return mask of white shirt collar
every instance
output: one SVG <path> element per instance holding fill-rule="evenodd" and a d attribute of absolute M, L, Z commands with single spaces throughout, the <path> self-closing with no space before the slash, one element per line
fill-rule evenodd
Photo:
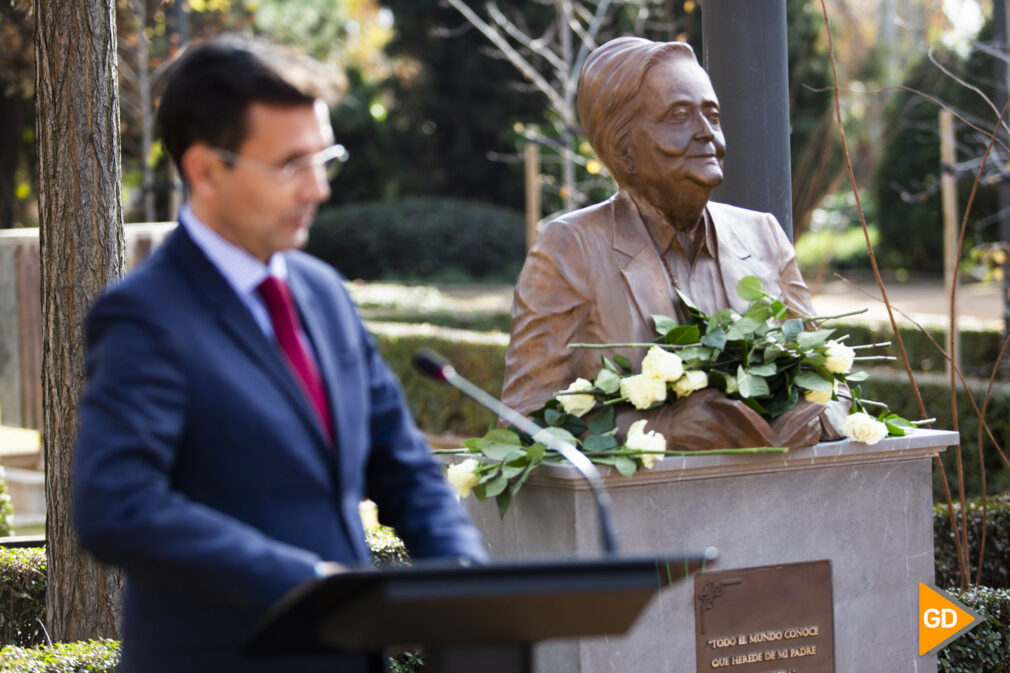
<path fill-rule="evenodd" d="M 287 279 L 287 270 L 284 256 L 277 253 L 273 254 L 267 264 L 227 240 L 200 220 L 193 212 L 190 206 L 187 202 L 180 210 L 179 221 L 197 246 L 240 296 L 247 296 L 253 293 L 262 281 L 269 275 L 283 279 Z"/>

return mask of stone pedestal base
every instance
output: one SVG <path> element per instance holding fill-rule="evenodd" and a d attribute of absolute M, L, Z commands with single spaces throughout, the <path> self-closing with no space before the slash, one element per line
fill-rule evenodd
<path fill-rule="evenodd" d="M 917 656 L 917 583 L 933 583 L 931 459 L 959 439 L 955 432 L 919 430 L 904 438 L 886 439 L 874 446 L 845 441 L 825 443 L 780 454 L 669 457 L 652 470 L 627 479 L 615 473 L 604 476 L 611 495 L 622 554 L 720 549 L 719 570 L 830 559 L 834 608 L 835 672 L 936 673 L 935 656 Z M 465 501 L 494 558 L 600 554 L 597 512 L 589 488 L 571 467 L 545 466 L 536 471 L 501 521 L 494 502 Z M 545 643 L 536 649 L 535 670 L 541 673 L 695 673 L 696 668 L 693 582 L 685 581 L 661 593 L 626 636 Z"/>

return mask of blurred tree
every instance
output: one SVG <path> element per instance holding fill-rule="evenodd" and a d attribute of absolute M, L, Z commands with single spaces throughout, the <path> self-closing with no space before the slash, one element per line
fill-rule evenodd
<path fill-rule="evenodd" d="M 941 207 L 939 190 L 940 162 L 938 112 L 941 102 L 953 109 L 957 118 L 957 155 L 964 159 L 952 168 L 958 176 L 958 212 L 963 213 L 979 163 L 998 115 L 982 96 L 993 100 L 995 92 L 991 54 L 986 53 L 992 36 L 992 25 L 988 23 L 979 36 L 979 44 L 965 57 L 954 51 L 938 49 L 917 63 L 907 78 L 903 89 L 894 96 L 888 108 L 887 142 L 873 184 L 882 236 L 879 252 L 884 266 L 934 272 L 942 269 L 943 257 Z M 993 215 L 998 209 L 994 183 L 1003 178 L 1008 156 L 1005 146 L 997 145 L 989 163 L 989 173 L 980 185 L 969 221 L 968 246 L 975 240 L 992 240 L 998 237 L 997 220 Z M 968 83 L 979 88 L 979 92 L 968 89 Z"/>
<path fill-rule="evenodd" d="M 33 21 L 31 13 L 31 3 L 25 0 L 0 3 L 0 229 L 31 224 L 32 215 L 28 209 L 35 191 L 35 178 L 31 169 L 35 154 L 32 128 L 34 84 Z"/>

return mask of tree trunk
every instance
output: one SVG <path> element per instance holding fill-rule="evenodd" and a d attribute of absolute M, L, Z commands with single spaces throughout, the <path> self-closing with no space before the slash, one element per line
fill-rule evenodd
<path fill-rule="evenodd" d="M 54 641 L 117 636 L 122 576 L 98 564 L 81 550 L 71 526 L 71 473 L 79 396 L 84 383 L 84 318 L 93 300 L 109 282 L 122 274 L 125 262 L 121 196 L 120 128 L 114 0 L 67 2 L 60 0 L 35 0 L 36 33 L 35 37 L 41 279 L 43 330 L 43 408 L 46 473 L 48 583 L 47 588 L 47 627 Z"/>

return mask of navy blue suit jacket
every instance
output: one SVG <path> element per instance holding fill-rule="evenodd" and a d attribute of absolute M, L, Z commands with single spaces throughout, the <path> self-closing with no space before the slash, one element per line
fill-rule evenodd
<path fill-rule="evenodd" d="M 82 545 L 102 561 L 125 569 L 127 581 L 124 603 L 124 671 L 191 670 L 260 670 L 256 663 L 242 660 L 238 652 L 258 617 L 287 591 L 314 577 L 314 564 L 321 559 L 359 567 L 371 562 L 357 506 L 367 496 L 377 503 L 382 521 L 395 527 L 414 555 L 485 557 L 479 537 L 460 508 L 409 415 L 398 384 L 377 352 L 336 272 L 303 253 L 287 252 L 289 282 L 329 392 L 337 436 L 336 448 L 330 444 L 276 345 L 266 337 L 226 281 L 180 226 L 149 261 L 97 301 L 88 319 L 87 385 L 81 402 L 74 482 L 74 520 Z M 296 670 L 356 670 L 351 659 L 334 669 L 334 660 L 282 664 Z M 280 662 L 266 661 L 261 670 L 276 670 Z"/>

